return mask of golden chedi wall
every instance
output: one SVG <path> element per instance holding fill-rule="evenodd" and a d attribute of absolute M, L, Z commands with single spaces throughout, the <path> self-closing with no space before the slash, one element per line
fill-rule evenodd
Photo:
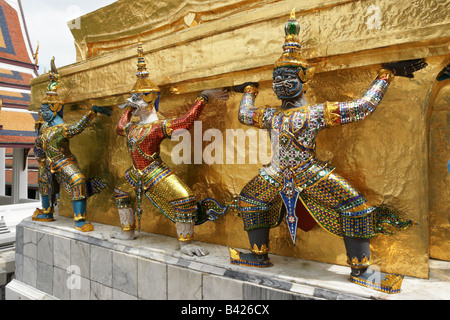
<path fill-rule="evenodd" d="M 163 2 L 128 0 L 122 0 L 80 18 L 80 29 L 73 29 L 78 60 L 75 64 L 59 68 L 61 76 L 60 97 L 66 102 L 65 121 L 71 123 L 77 121 L 91 105 L 110 106 L 114 114 L 109 118 L 99 115 L 89 129 L 71 140 L 71 148 L 87 176 L 99 176 L 108 181 L 110 188 L 88 200 L 88 217 L 90 221 L 119 226 L 119 218 L 115 207 L 113 187 L 131 164 L 127 151 L 125 138 L 117 136 L 115 129 L 122 112 L 116 105 L 124 102 L 136 80 L 137 38 L 141 39 L 152 80 L 162 89 L 160 115 L 162 119 L 181 115 L 191 107 L 197 95 L 204 89 L 227 87 L 254 80 L 261 84 L 256 106 L 280 105 L 272 91 L 272 66 L 281 54 L 284 41 L 284 27 L 293 6 L 300 24 L 304 57 L 318 69 L 307 96 L 309 103 L 353 100 L 364 92 L 384 62 L 425 57 L 429 67 L 416 73 L 414 79 L 396 78 L 376 112 L 365 121 L 326 130 L 320 134 L 317 143 L 318 157 L 337 167 L 337 171 L 365 195 L 371 204 L 395 207 L 403 217 L 416 221 L 419 225 L 389 237 L 379 237 L 372 241 L 372 261 L 384 271 L 427 278 L 429 257 L 449 260 L 449 225 L 448 194 L 450 179 L 446 164 L 450 157 L 448 135 L 449 94 L 448 81 L 436 82 L 437 76 L 450 61 L 448 3 L 444 0 L 355 1 L 331 0 L 294 1 L 254 0 L 195 1 L 171 0 Z M 267 132 L 254 131 L 240 124 L 237 117 L 241 95 L 233 93 L 228 102 L 211 102 L 200 117 L 203 133 L 210 129 L 218 129 L 223 135 L 222 147 L 215 150 L 223 150 L 222 161 L 213 164 L 195 163 L 197 144 L 202 143 L 201 153 L 212 141 L 192 141 L 192 164 L 173 165 L 171 153 L 180 142 L 165 140 L 162 145 L 162 158 L 193 190 L 199 200 L 210 196 L 222 203 L 229 202 L 258 171 L 262 163 L 249 153 L 249 145 L 238 147 L 226 143 L 226 130 L 240 129 L 263 142 L 267 141 Z M 297 244 L 293 247 L 285 222 L 271 232 L 271 252 L 275 254 L 346 265 L 346 254 L 343 242 L 318 227 L 307 233 L 299 230 Z M 230 213 L 216 221 L 196 227 L 195 240 L 248 249 L 248 240 L 240 219 Z M 175 226 L 145 199 L 141 230 L 175 237 Z M 32 110 L 37 110 L 45 94 L 48 78 L 46 74 L 32 81 Z M 61 215 L 72 217 L 70 198 L 62 194 Z M 245 164 L 237 164 L 238 155 L 246 153 Z M 228 163 L 226 157 L 235 154 L 235 160 Z M 262 150 L 267 152 L 267 144 L 263 143 Z"/>

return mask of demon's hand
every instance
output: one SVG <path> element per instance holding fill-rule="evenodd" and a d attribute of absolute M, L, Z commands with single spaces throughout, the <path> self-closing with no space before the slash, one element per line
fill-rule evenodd
<path fill-rule="evenodd" d="M 103 114 L 109 116 L 107 117 L 111 116 L 111 110 L 109 108 L 103 107 L 94 106 L 91 108 L 94 112 Z"/>
<path fill-rule="evenodd" d="M 210 90 L 205 90 L 201 93 L 204 95 L 208 97 L 208 99 L 215 99 L 224 101 L 229 99 L 229 91 L 222 89 L 212 89 Z"/>
<path fill-rule="evenodd" d="M 256 88 L 260 87 L 259 86 L 259 83 L 255 82 L 247 82 L 240 85 L 238 85 L 231 87 L 231 90 L 238 93 L 243 93 L 246 87 L 248 86 L 252 86 Z"/>
<path fill-rule="evenodd" d="M 428 65 L 424 60 L 425 59 L 416 59 L 412 60 L 408 60 L 393 62 L 388 63 L 383 65 L 383 68 L 386 69 L 390 70 L 397 76 L 409 78 L 414 78 L 414 74 L 413 73 L 419 70 L 426 68 Z"/>

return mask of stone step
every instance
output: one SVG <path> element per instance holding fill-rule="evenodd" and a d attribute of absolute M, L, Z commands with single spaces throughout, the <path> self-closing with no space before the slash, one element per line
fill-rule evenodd
<path fill-rule="evenodd" d="M 270 255 L 273 266 L 265 269 L 249 268 L 230 264 L 227 247 L 206 243 L 198 243 L 209 251 L 209 255 L 202 257 L 190 257 L 179 253 L 177 238 L 141 232 L 136 239 L 129 241 L 113 239 L 109 236 L 120 229 L 116 227 L 94 223 L 95 232 L 84 234 L 74 230 L 72 219 L 59 216 L 56 221 L 50 223 L 34 222 L 28 217 L 17 226 L 16 257 L 16 280 L 57 299 L 67 300 L 74 299 L 94 299 L 199 300 L 355 300 L 376 299 L 391 300 L 414 299 L 450 299 L 448 274 L 427 280 L 405 277 L 402 293 L 389 295 L 350 283 L 348 279 L 349 267 L 341 266 L 274 255 Z M 441 269 L 447 274 L 450 269 L 445 264 Z"/>
<path fill-rule="evenodd" d="M 6 225 L 5 220 L 4 222 L 4 218 L 3 215 L 0 219 L 0 234 L 9 233 L 10 231 Z"/>

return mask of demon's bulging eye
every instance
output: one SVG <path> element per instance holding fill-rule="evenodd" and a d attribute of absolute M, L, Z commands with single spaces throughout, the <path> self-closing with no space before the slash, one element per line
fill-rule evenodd
<path fill-rule="evenodd" d="M 141 97 L 137 94 L 132 94 L 131 97 L 131 101 L 134 103 L 138 102 L 140 98 Z"/>

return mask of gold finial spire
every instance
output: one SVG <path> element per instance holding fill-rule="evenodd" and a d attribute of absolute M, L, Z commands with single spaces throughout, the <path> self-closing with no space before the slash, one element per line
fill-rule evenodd
<path fill-rule="evenodd" d="M 49 78 L 50 82 L 48 86 L 48 90 L 46 94 L 46 98 L 44 99 L 43 104 L 47 104 L 51 106 L 50 109 L 55 112 L 59 112 L 62 108 L 63 104 L 63 101 L 59 100 L 58 96 L 58 92 L 60 76 L 57 68 L 55 62 L 55 57 L 53 57 L 50 64 L 51 65 L 51 69 L 49 72 Z"/>
<path fill-rule="evenodd" d="M 138 57 L 141 58 L 143 57 L 143 51 L 144 53 L 142 45 L 141 39 L 139 36 L 138 41 L 138 46 L 137 44 L 138 48 L 137 50 L 138 52 Z"/>
<path fill-rule="evenodd" d="M 275 68 L 289 66 L 296 67 L 300 67 L 307 66 L 306 62 L 303 61 L 301 53 L 301 46 L 299 36 L 300 30 L 300 26 L 295 17 L 295 8 L 293 8 L 290 15 L 290 19 L 288 21 L 285 26 L 285 42 L 283 46 L 283 53 L 279 60 L 275 64 Z"/>
<path fill-rule="evenodd" d="M 136 72 L 137 81 L 133 88 L 131 92 L 134 93 L 143 93 L 156 92 L 160 92 L 160 89 L 154 84 L 150 81 L 149 77 L 149 73 L 147 69 L 147 65 L 144 58 L 144 52 L 141 41 L 139 36 L 138 40 L 137 51 L 138 55 L 137 74 Z"/>
<path fill-rule="evenodd" d="M 149 76 L 149 72 L 147 70 L 147 66 L 144 57 L 144 52 L 142 46 L 142 45 L 139 41 L 137 50 L 138 54 L 138 70 L 137 74 L 136 74 L 138 78 L 146 78 Z"/>
<path fill-rule="evenodd" d="M 38 62 L 39 48 L 39 42 L 38 40 L 36 52 L 33 54 L 33 58 L 35 62 L 35 65 L 38 66 Z"/>

